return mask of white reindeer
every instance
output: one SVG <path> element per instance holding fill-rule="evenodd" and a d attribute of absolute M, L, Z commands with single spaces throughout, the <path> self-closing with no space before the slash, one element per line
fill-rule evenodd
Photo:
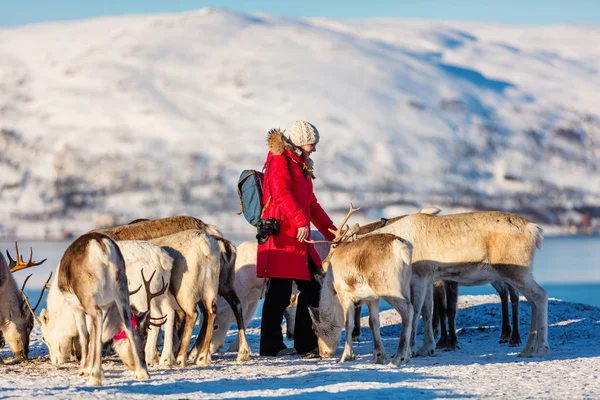
<path fill-rule="evenodd" d="M 24 283 L 23 288 L 19 289 L 13 276 L 12 273 L 23 269 L 42 264 L 45 259 L 40 262 L 36 262 L 32 261 L 32 249 L 30 249 L 30 257 L 28 262 L 24 262 L 19 255 L 17 243 L 15 241 L 16 257 L 16 261 L 11 258 L 7 249 L 6 253 L 10 261 L 9 265 L 0 252 L 0 332 L 9 346 L 14 355 L 15 359 L 27 359 L 29 350 L 29 338 L 34 322 L 24 299 L 23 291 L 27 278 Z"/>
<path fill-rule="evenodd" d="M 326 276 L 322 287 L 319 308 L 309 308 L 313 324 L 313 329 L 318 337 L 319 352 L 322 357 L 332 357 L 340 339 L 342 327 L 345 327 L 346 335 L 345 348 L 340 360 L 342 362 L 355 359 L 351 334 L 354 324 L 355 304 L 367 303 L 369 311 L 369 324 L 373 333 L 374 343 L 373 362 L 382 364 L 386 357 L 379 330 L 379 299 L 382 298 L 398 311 L 402 319 L 402 329 L 397 351 L 391 363 L 398 366 L 407 363 L 410 358 L 410 341 L 412 326 L 413 311 L 410 299 L 410 288 L 412 271 L 411 264 L 411 245 L 401 238 L 392 234 L 376 234 L 363 237 L 357 240 L 346 240 L 352 235 L 352 231 L 340 231 L 351 214 L 356 210 L 353 206 L 336 234 L 336 239 L 324 264 L 328 264 Z"/>
<path fill-rule="evenodd" d="M 421 213 L 409 215 L 376 231 L 378 233 L 392 233 L 407 240 L 413 245 L 412 262 L 413 268 L 412 291 L 412 299 L 415 312 L 411 344 L 416 351 L 415 334 L 421 309 L 424 323 L 424 345 L 415 353 L 419 355 L 430 355 L 434 353 L 435 345 L 433 336 L 431 316 L 432 300 L 432 283 L 441 279 L 472 285 L 480 285 L 499 280 L 509 283 L 526 297 L 532 308 L 531 324 L 527 341 L 519 356 L 524 357 L 543 357 L 548 353 L 547 292 L 535 282 L 532 272 L 532 266 L 535 249 L 540 247 L 543 238 L 541 228 L 525 219 L 513 214 L 501 212 L 472 212 L 459 214 L 436 216 Z"/>
<path fill-rule="evenodd" d="M 149 379 L 148 372 L 137 350 L 132 326 L 124 261 L 118 246 L 107 236 L 96 233 L 88 233 L 78 238 L 67 248 L 61 260 L 57 278 L 58 289 L 64 294 L 67 302 L 74 313 L 82 355 L 81 374 L 89 376 L 88 384 L 98 386 L 102 384 L 103 373 L 101 361 L 103 320 L 109 308 L 115 304 L 127 338 L 133 351 L 134 373 L 135 379 Z"/>

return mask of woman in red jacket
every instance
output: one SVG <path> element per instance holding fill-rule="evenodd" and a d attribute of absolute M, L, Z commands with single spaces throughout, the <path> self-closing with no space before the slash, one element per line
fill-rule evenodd
<path fill-rule="evenodd" d="M 320 286 L 313 276 L 321 266 L 321 261 L 312 244 L 304 242 L 310 238 L 310 222 L 330 241 L 335 237 L 328 229 L 336 229 L 331 220 L 318 202 L 313 192 L 313 163 L 309 155 L 316 150 L 320 132 L 313 125 L 305 121 L 295 121 L 287 138 L 280 130 L 274 129 L 269 132 L 268 142 L 269 152 L 266 159 L 263 187 L 265 205 L 262 220 L 272 218 L 279 222 L 280 229 L 278 234 L 271 235 L 264 243 L 258 245 L 257 262 L 257 277 L 268 279 L 266 296 L 263 307 L 261 323 L 260 354 L 267 356 L 293 354 L 293 349 L 287 349 L 283 341 L 281 325 L 284 312 L 289 303 L 292 290 L 292 281 L 296 281 L 299 291 L 294 338 L 294 349 L 300 354 L 311 352 L 317 348 L 317 336 L 312 332 L 311 320 L 308 311 L 309 306 L 317 307 L 319 302 Z"/>

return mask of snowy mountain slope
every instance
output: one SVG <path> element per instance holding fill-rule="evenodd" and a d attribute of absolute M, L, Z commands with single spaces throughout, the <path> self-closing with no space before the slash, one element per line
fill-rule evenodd
<path fill-rule="evenodd" d="M 242 168 L 261 168 L 266 153 L 265 134 L 272 127 L 288 128 L 295 119 L 308 119 L 320 129 L 322 140 L 315 156 L 318 197 L 328 210 L 342 210 L 351 201 L 363 207 L 367 219 L 431 204 L 447 209 L 495 208 L 519 212 L 541 223 L 564 223 L 585 208 L 597 212 L 600 206 L 600 179 L 594 179 L 600 167 L 600 113 L 594 108 L 600 99 L 600 29 L 596 27 L 558 26 L 533 28 L 393 19 L 352 20 L 292 19 L 260 14 L 245 15 L 219 10 L 205 9 L 188 13 L 94 19 L 78 22 L 43 24 L 0 30 L 0 221 L 9 226 L 43 223 L 47 227 L 60 220 L 62 228 L 88 230 L 101 214 L 112 214 L 122 223 L 130 219 L 184 213 L 218 221 L 228 229 L 247 228 L 242 218 L 233 216 L 238 204 L 235 184 Z"/>

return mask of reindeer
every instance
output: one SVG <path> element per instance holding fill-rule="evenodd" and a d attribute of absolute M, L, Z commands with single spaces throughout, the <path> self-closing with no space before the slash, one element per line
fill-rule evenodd
<path fill-rule="evenodd" d="M 532 266 L 535 249 L 540 247 L 543 239 L 542 232 L 538 226 L 523 218 L 513 214 L 501 212 L 473 212 L 467 213 L 439 216 L 424 214 L 412 214 L 375 231 L 379 233 L 393 233 L 413 243 L 412 263 L 413 267 L 412 292 L 413 305 L 415 312 L 411 343 L 414 352 L 416 350 L 415 335 L 418 316 L 421 310 L 425 327 L 424 345 L 415 353 L 419 355 L 433 355 L 435 346 L 433 336 L 431 312 L 432 304 L 432 284 L 439 279 L 456 281 L 462 284 L 479 285 L 495 281 L 504 281 L 511 285 L 525 296 L 532 308 L 532 317 L 528 339 L 520 354 L 523 357 L 543 357 L 548 353 L 547 292 L 537 284 L 533 277 Z"/>
<path fill-rule="evenodd" d="M 119 248 L 114 241 L 107 236 L 97 233 L 89 233 L 81 236 L 68 247 L 61 260 L 57 275 L 57 285 L 73 312 L 82 354 L 81 375 L 88 376 L 88 385 L 101 386 L 103 376 L 101 360 L 103 319 L 113 304 L 119 316 L 132 352 L 135 379 L 149 379 L 148 372 L 136 346 L 131 318 L 124 259 Z M 88 318 L 89 326 L 85 323 Z"/>
<path fill-rule="evenodd" d="M 394 234 L 374 234 L 353 240 L 353 236 L 358 234 L 358 226 L 350 230 L 342 228 L 351 214 L 358 210 L 351 205 L 350 211 L 338 229 L 329 254 L 323 264 L 328 265 L 318 308 L 311 307 L 309 310 L 313 324 L 313 329 L 318 337 L 319 354 L 323 357 L 332 357 L 340 339 L 342 327 L 345 326 L 346 336 L 346 343 L 340 362 L 349 361 L 355 358 L 351 333 L 353 329 L 355 304 L 367 303 L 369 311 L 369 324 L 373 333 L 374 341 L 373 362 L 382 364 L 386 357 L 379 330 L 379 299 L 382 298 L 398 311 L 402 318 L 402 330 L 397 351 L 391 362 L 397 366 L 408 362 L 411 354 L 409 344 L 411 335 L 413 312 L 410 300 L 411 266 L 411 244 Z"/>
<path fill-rule="evenodd" d="M 458 298 L 458 283 L 450 281 L 438 281 L 434 287 L 433 325 L 434 331 L 439 328 L 441 332 L 440 337 L 436 347 L 454 351 L 458 343 L 454 323 L 456 314 Z M 502 331 L 499 343 L 508 343 L 512 347 L 521 344 L 518 326 L 518 318 L 519 296 L 517 291 L 510 285 L 500 280 L 490 282 L 500 296 L 502 305 Z M 389 219 L 383 218 L 379 221 L 368 224 L 360 227 L 359 234 L 363 235 L 372 232 L 407 216 L 402 215 Z M 360 336 L 360 315 L 361 307 L 357 307 L 355 314 L 355 328 L 352 333 L 354 341 L 358 341 Z M 418 213 L 437 215 L 441 210 L 435 207 L 422 208 Z M 508 301 L 509 295 L 512 306 L 513 326 L 512 331 L 508 315 Z M 448 330 L 446 330 L 446 316 L 448 320 Z"/>
<path fill-rule="evenodd" d="M 385 226 L 388 224 L 395 222 L 407 216 L 408 215 L 402 215 L 397 217 L 389 218 L 381 218 L 380 221 L 373 222 L 359 227 L 359 234 L 362 235 L 372 232 Z M 360 339 L 360 321 L 361 315 L 362 305 L 357 305 L 355 310 L 354 317 L 354 328 L 352 332 L 352 340 L 357 343 Z M 441 210 L 435 207 L 427 207 L 419 210 L 418 213 L 421 213 L 433 215 L 437 215 Z M 289 313 L 290 317 L 293 314 Z"/>
<path fill-rule="evenodd" d="M 132 310 L 135 340 L 139 354 L 143 355 L 148 365 L 154 365 L 156 361 L 156 342 L 158 335 L 159 324 L 154 323 L 150 314 L 159 314 L 165 319 L 166 325 L 165 329 L 166 335 L 160 364 L 169 366 L 174 364 L 172 337 L 174 317 L 174 301 L 166 291 L 170 279 L 173 260 L 164 249 L 143 241 L 125 241 L 117 243 L 127 267 L 126 272 L 130 293 L 130 306 Z M 74 313 L 69 306 L 65 296 L 57 287 L 55 281 L 50 288 L 48 299 L 48 309 L 42 310 L 39 319 L 34 315 L 42 330 L 42 341 L 48 346 L 51 363 L 60 365 L 75 356 L 72 352 L 73 344 L 77 340 L 78 334 Z M 133 350 L 122 328 L 122 322 L 117 308 L 115 304 L 107 310 L 102 329 L 102 344 L 113 341 L 113 346 L 124 364 L 130 369 L 135 369 Z M 60 263 L 56 275 L 60 275 Z M 144 272 L 151 277 L 146 280 Z M 118 340 L 113 340 L 116 335 Z M 141 291 L 142 286 L 145 290 Z"/>
<path fill-rule="evenodd" d="M 29 337 L 34 324 L 33 320 L 23 296 L 23 291 L 28 278 L 25 281 L 20 291 L 12 274 L 11 273 L 27 268 L 42 264 L 46 259 L 39 262 L 32 261 L 33 252 L 30 247 L 30 261 L 26 262 L 19 255 L 17 243 L 15 241 L 16 257 L 16 261 L 12 259 L 7 249 L 6 252 L 11 264 L 8 264 L 2 254 L 0 254 L 0 331 L 4 339 L 8 344 L 16 359 L 27 359 L 29 352 Z"/>
<path fill-rule="evenodd" d="M 171 277 L 170 291 L 176 300 L 178 307 L 185 315 L 185 324 L 176 360 L 178 365 L 186 367 L 188 358 L 188 348 L 195 323 L 198 318 L 196 307 L 198 305 L 204 316 L 199 334 L 189 358 L 198 365 L 208 365 L 211 361 L 210 344 L 213 334 L 217 305 L 217 296 L 222 255 L 218 240 L 206 233 L 198 230 L 188 230 L 150 240 L 150 242 L 163 247 L 170 254 L 174 261 Z"/>
<path fill-rule="evenodd" d="M 248 361 L 251 353 L 245 334 L 245 326 L 242 307 L 238 296 L 235 291 L 234 282 L 236 250 L 234 245 L 229 241 L 223 238 L 221 234 L 215 226 L 207 224 L 196 218 L 185 216 L 175 216 L 153 220 L 142 219 L 133 221 L 128 225 L 97 231 L 104 233 L 115 240 L 145 240 L 154 239 L 191 229 L 202 231 L 214 237 L 218 242 L 221 253 L 221 262 L 218 291 L 218 295 L 225 299 L 232 309 L 237 323 L 240 343 L 237 359 L 239 361 Z M 199 335 L 194 346 L 195 349 L 200 347 L 202 339 Z M 198 352 L 194 350 L 192 356 Z"/>

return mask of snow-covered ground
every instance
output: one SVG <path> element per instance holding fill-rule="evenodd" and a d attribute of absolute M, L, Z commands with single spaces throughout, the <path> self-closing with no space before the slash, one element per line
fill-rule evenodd
<path fill-rule="evenodd" d="M 102 388 L 85 387 L 85 378 L 77 377 L 78 367 L 75 363 L 55 367 L 48 362 L 46 346 L 41 342 L 39 326 L 32 333 L 31 360 L 20 363 L 11 362 L 10 357 L 0 369 L 0 398 L 43 397 L 60 399 L 83 398 L 173 398 L 217 398 L 292 397 L 323 398 L 335 394 L 336 398 L 399 398 L 422 399 L 445 398 L 476 398 L 521 399 L 525 398 L 580 399 L 598 398 L 600 391 L 600 308 L 553 299 L 549 300 L 549 341 L 552 351 L 545 359 L 524 359 L 516 357 L 520 348 L 510 348 L 498 342 L 500 331 L 500 307 L 497 296 L 484 296 L 461 296 L 457 324 L 460 349 L 453 352 L 440 352 L 431 357 L 413 357 L 405 367 L 371 364 L 372 340 L 365 316 L 362 322 L 362 342 L 356 345 L 357 357 L 356 361 L 340 364 L 334 359 L 303 359 L 298 356 L 267 358 L 254 355 L 248 363 L 236 363 L 234 353 L 220 353 L 214 356 L 213 365 L 206 367 L 191 366 L 184 369 L 152 368 L 150 381 L 136 381 L 117 359 L 104 359 L 105 382 Z M 393 355 L 398 344 L 399 316 L 394 310 L 386 310 L 381 313 L 382 334 L 388 358 Z M 247 331 L 253 352 L 258 352 L 259 318 L 254 318 Z M 530 308 L 522 298 L 520 328 L 525 342 L 529 325 Z M 0 353 L 6 359 L 11 353 L 5 348 Z M 230 331 L 226 346 L 232 341 L 234 332 Z M 341 355 L 341 346 L 335 355 Z"/>

